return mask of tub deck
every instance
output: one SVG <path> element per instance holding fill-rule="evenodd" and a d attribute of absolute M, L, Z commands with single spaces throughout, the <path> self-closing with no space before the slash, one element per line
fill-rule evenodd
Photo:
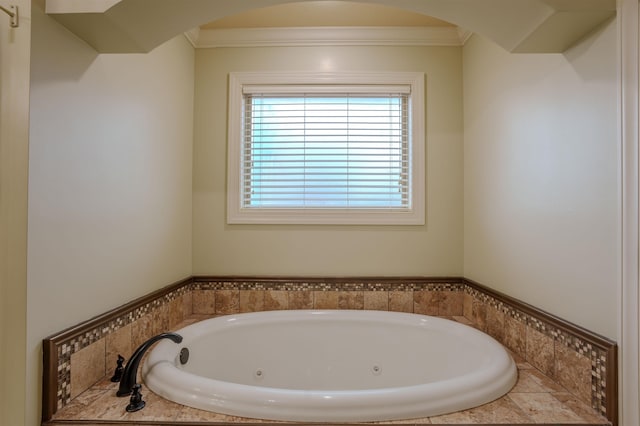
<path fill-rule="evenodd" d="M 488 404 L 459 412 L 427 418 L 366 423 L 363 424 L 435 425 L 450 424 L 478 425 L 511 424 L 530 425 L 534 424 L 611 425 L 607 419 L 598 415 L 593 409 L 577 399 L 572 394 L 516 355 L 511 353 L 518 367 L 518 381 L 514 388 L 505 396 Z M 50 421 L 42 424 L 46 426 L 76 425 L 81 426 L 114 425 L 160 425 L 164 426 L 237 425 L 259 425 L 304 424 L 302 423 L 250 419 L 204 411 L 180 405 L 161 398 L 150 391 L 143 385 L 142 392 L 147 405 L 144 409 L 136 413 L 127 413 L 124 409 L 128 402 L 128 398 L 116 398 L 117 383 L 112 383 L 105 377 L 58 412 Z M 175 328 L 180 328 L 209 317 L 194 315 Z M 470 324 L 465 317 L 447 317 L 466 324 Z"/>

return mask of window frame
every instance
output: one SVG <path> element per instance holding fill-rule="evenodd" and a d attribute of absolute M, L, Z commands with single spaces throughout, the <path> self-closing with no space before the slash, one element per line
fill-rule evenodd
<path fill-rule="evenodd" d="M 424 73 L 414 72 L 362 72 L 326 73 L 292 72 L 231 72 L 229 76 L 228 123 L 227 214 L 227 224 L 325 224 L 348 225 L 425 225 L 425 116 Z M 288 90 L 294 93 L 305 86 L 329 86 L 333 89 L 348 86 L 359 86 L 364 90 L 368 87 L 393 86 L 404 85 L 410 87 L 409 108 L 410 132 L 410 194 L 411 204 L 409 208 L 398 209 L 358 208 L 246 208 L 242 206 L 242 164 L 244 92 L 247 86 L 278 86 L 284 91 Z"/>

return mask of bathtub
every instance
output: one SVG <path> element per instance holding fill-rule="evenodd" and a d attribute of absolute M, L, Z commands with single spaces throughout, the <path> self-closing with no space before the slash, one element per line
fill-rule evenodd
<path fill-rule="evenodd" d="M 503 347 L 489 336 L 471 327 L 446 319 L 421 315 L 381 311 L 312 310 L 308 311 L 275 311 L 230 315 L 202 321 L 177 331 L 184 339 L 180 345 L 164 339 L 151 351 L 143 367 L 142 376 L 149 389 L 165 398 L 191 407 L 236 416 L 271 420 L 325 422 L 358 422 L 421 418 L 462 410 L 492 401 L 507 393 L 515 383 L 517 376 L 515 364 Z"/>

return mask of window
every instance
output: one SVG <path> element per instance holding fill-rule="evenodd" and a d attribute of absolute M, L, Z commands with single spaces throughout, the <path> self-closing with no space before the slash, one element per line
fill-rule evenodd
<path fill-rule="evenodd" d="M 228 223 L 384 224 L 424 224 L 424 140 L 423 75 L 418 73 L 313 74 L 297 73 L 274 74 L 254 73 L 232 73 L 230 77 L 229 130 Z"/>

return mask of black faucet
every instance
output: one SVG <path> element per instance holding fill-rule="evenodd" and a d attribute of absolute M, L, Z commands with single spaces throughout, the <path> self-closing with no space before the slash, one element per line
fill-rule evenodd
<path fill-rule="evenodd" d="M 117 361 L 117 365 L 115 369 L 114 373 L 111 379 L 109 380 L 112 382 L 120 382 L 121 379 L 124 371 L 124 366 L 123 366 L 125 359 L 120 355 L 118 355 Z"/>
<path fill-rule="evenodd" d="M 137 348 L 130 358 L 125 367 L 120 382 L 119 389 L 116 394 L 119 397 L 127 396 L 131 394 L 136 383 L 138 366 L 145 352 L 156 342 L 162 339 L 167 338 L 176 343 L 182 342 L 183 337 L 175 333 L 161 333 L 149 339 Z"/>

